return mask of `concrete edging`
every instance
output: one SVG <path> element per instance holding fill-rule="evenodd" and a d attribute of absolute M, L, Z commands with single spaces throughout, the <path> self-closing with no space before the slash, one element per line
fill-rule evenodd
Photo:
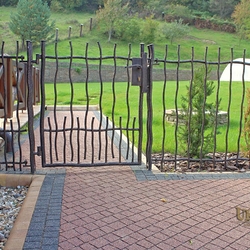
<path fill-rule="evenodd" d="M 22 250 L 23 248 L 30 223 L 34 210 L 40 190 L 44 180 L 45 175 L 35 175 L 13 174 L 0 174 L 0 185 L 8 187 L 25 186 L 29 186 L 28 192 L 17 217 L 12 228 L 8 239 L 4 248 L 6 250 Z"/>

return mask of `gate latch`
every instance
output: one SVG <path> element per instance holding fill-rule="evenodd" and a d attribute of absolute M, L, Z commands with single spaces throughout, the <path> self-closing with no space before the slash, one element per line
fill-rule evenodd
<path fill-rule="evenodd" d="M 142 53 L 142 57 L 140 58 L 132 58 L 132 65 L 127 68 L 132 68 L 132 80 L 131 85 L 134 86 L 141 86 L 142 88 L 142 92 L 147 92 L 148 86 L 148 72 L 147 53 Z"/>
<path fill-rule="evenodd" d="M 130 66 L 132 69 L 132 86 L 139 86 L 143 85 L 141 84 L 142 78 L 141 80 L 142 71 L 142 67 L 141 58 L 132 58 L 132 65 Z"/>

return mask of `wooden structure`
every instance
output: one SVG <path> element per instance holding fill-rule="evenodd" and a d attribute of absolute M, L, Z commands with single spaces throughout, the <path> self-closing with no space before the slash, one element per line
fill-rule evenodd
<path fill-rule="evenodd" d="M 0 118 L 12 118 L 15 110 L 27 110 L 27 83 L 26 76 L 27 78 L 26 62 L 18 62 L 18 64 L 10 58 L 0 59 Z M 33 82 L 34 86 L 33 99 L 33 103 L 34 105 L 40 102 L 40 72 L 38 68 L 33 67 Z"/>

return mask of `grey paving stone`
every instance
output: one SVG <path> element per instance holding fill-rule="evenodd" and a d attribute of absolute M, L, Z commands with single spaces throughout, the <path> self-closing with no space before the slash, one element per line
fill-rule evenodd
<path fill-rule="evenodd" d="M 48 174 L 45 178 L 39 194 L 37 202 L 32 218 L 28 232 L 25 240 L 24 249 L 31 249 L 29 250 L 38 249 L 44 249 L 48 250 L 51 249 L 56 250 L 58 247 L 58 241 L 60 226 L 60 220 L 62 200 L 64 179 L 65 175 L 59 174 Z M 42 244 L 36 240 L 42 241 L 43 239 Z M 36 244 L 31 244 L 31 242 L 34 243 Z"/>
<path fill-rule="evenodd" d="M 58 244 L 58 237 L 44 237 L 43 240 L 42 244 L 45 245 L 54 245 Z"/>
<path fill-rule="evenodd" d="M 25 242 L 23 249 L 24 250 L 31 250 L 35 249 L 36 250 L 41 249 L 41 243 L 39 242 L 40 243 L 36 242 Z"/>

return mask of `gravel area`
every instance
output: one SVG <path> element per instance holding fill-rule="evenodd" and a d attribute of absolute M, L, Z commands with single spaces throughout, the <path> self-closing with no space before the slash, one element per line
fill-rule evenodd
<path fill-rule="evenodd" d="M 4 246 L 7 240 L 14 223 L 15 219 L 16 219 L 27 193 L 28 189 L 28 187 L 18 186 L 15 188 L 9 188 L 0 186 L 0 250 L 4 249 Z"/>

